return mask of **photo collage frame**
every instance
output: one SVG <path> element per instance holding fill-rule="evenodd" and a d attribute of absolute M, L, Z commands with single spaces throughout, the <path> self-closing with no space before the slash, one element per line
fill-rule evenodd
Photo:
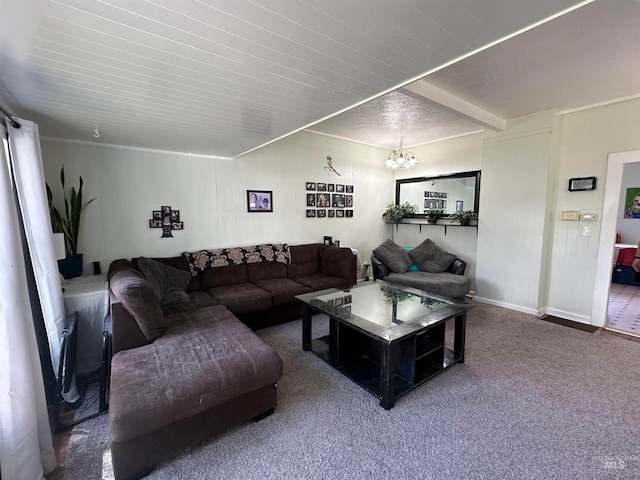
<path fill-rule="evenodd" d="M 354 213 L 353 209 L 354 203 L 354 185 L 328 183 L 324 182 L 306 182 L 305 188 L 306 194 L 306 218 L 353 218 Z"/>

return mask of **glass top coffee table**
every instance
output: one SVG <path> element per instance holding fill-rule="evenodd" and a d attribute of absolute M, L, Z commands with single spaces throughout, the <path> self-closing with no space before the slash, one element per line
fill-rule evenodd
<path fill-rule="evenodd" d="M 348 290 L 330 289 L 297 296 L 303 303 L 302 334 L 303 349 L 311 351 L 373 394 L 380 398 L 380 405 L 386 409 L 392 408 L 396 398 L 416 387 L 455 363 L 464 363 L 466 312 L 474 305 L 415 289 L 378 280 L 363 283 Z M 329 334 L 312 340 L 312 318 L 315 313 L 324 313 L 330 318 Z M 447 340 L 445 325 L 450 319 L 455 325 L 452 344 Z"/>

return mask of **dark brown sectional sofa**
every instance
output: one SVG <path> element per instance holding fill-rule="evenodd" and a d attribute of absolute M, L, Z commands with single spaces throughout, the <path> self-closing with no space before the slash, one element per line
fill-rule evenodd
<path fill-rule="evenodd" d="M 348 288 L 356 283 L 356 259 L 351 250 L 322 244 L 277 247 L 287 255 L 274 258 L 259 254 L 268 246 L 234 249 L 217 250 L 170 258 L 117 260 L 110 265 L 109 274 L 111 293 L 112 347 L 109 406 L 112 462 L 116 480 L 140 478 L 148 474 L 158 462 L 232 425 L 252 419 L 260 419 L 272 413 L 277 403 L 276 388 L 283 371 L 282 361 L 276 352 L 251 330 L 301 317 L 301 305 L 295 295 L 327 288 Z M 232 259 L 236 264 L 220 266 L 221 257 Z"/>

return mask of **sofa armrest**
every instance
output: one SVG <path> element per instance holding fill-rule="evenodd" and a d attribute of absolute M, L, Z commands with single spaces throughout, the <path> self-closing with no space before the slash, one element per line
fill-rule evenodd
<path fill-rule="evenodd" d="M 456 258 L 449 268 L 445 271 L 459 275 L 464 275 L 466 268 L 466 262 L 463 261 L 457 258 Z"/>
<path fill-rule="evenodd" d="M 324 245 L 320 244 L 320 257 L 319 270 L 322 274 L 338 277 L 344 279 L 345 286 L 354 286 L 357 282 L 357 258 L 350 248 Z"/>
<path fill-rule="evenodd" d="M 149 344 L 150 343 L 143 334 L 136 321 L 133 317 L 124 307 L 120 302 L 112 298 L 110 308 L 112 331 L 112 353 L 113 355 L 122 350 L 126 350 Z"/>
<path fill-rule="evenodd" d="M 371 261 L 372 271 L 374 279 L 382 279 L 389 275 L 388 269 L 386 267 L 375 255 L 371 255 Z"/>

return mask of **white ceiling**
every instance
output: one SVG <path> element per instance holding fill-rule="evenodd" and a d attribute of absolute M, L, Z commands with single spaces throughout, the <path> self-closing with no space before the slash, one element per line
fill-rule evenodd
<path fill-rule="evenodd" d="M 640 4 L 635 0 L 597 0 L 592 3 L 573 0 L 421 0 L 282 0 L 272 1 L 208 0 L 0 0 L 0 101 L 14 113 L 39 123 L 41 136 L 224 157 L 236 156 L 302 128 L 389 148 L 396 147 L 402 134 L 407 146 L 490 127 L 499 129 L 504 120 L 551 108 L 574 108 L 640 93 Z M 578 4 L 582 7 L 453 64 L 458 59 Z M 406 85 L 448 63 L 452 64 L 411 85 Z M 357 108 L 320 123 L 315 123 L 353 106 Z"/>

